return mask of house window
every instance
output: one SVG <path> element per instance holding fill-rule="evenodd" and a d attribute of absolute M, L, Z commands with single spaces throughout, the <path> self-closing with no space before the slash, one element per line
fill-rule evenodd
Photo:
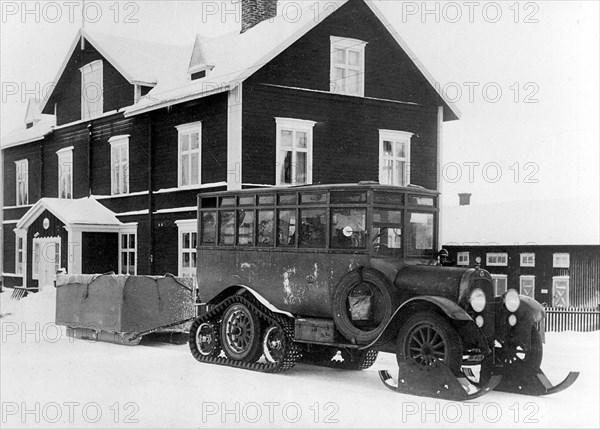
<path fill-rule="evenodd" d="M 535 253 L 521 253 L 520 256 L 520 266 L 523 267 L 535 267 Z"/>
<path fill-rule="evenodd" d="M 64 148 L 57 152 L 58 158 L 58 197 L 62 199 L 73 199 L 73 147 L 68 148 Z"/>
<path fill-rule="evenodd" d="M 380 166 L 379 181 L 381 184 L 397 186 L 407 186 L 410 182 L 410 157 L 412 133 L 398 131 L 380 130 Z"/>
<path fill-rule="evenodd" d="M 277 170 L 276 185 L 303 185 L 312 183 L 312 163 L 313 141 L 313 129 L 316 122 L 302 120 L 283 118 L 276 118 L 277 128 Z"/>
<path fill-rule="evenodd" d="M 135 232 L 131 233 L 120 233 L 120 252 L 119 273 L 127 275 L 136 275 L 137 270 L 136 257 L 136 233 Z"/>
<path fill-rule="evenodd" d="M 81 79 L 81 104 L 82 120 L 93 118 L 102 115 L 103 111 L 103 64 L 101 60 L 97 60 L 86 65 L 80 69 L 82 78 Z"/>
<path fill-rule="evenodd" d="M 202 139 L 201 134 L 201 122 L 198 122 L 177 126 L 178 134 L 178 178 L 178 186 L 182 188 L 194 186 L 201 184 L 201 143 Z"/>
<path fill-rule="evenodd" d="M 553 254 L 553 267 L 556 268 L 569 268 L 570 264 L 570 254 L 568 253 L 557 253 Z"/>
<path fill-rule="evenodd" d="M 491 274 L 493 282 L 495 296 L 502 296 L 507 290 L 507 276 L 505 275 L 499 275 Z"/>
<path fill-rule="evenodd" d="M 520 279 L 520 294 L 526 296 L 533 298 L 535 298 L 535 276 L 521 276 Z"/>
<path fill-rule="evenodd" d="M 553 291 L 552 289 L 553 297 L 553 307 L 569 307 L 569 288 L 570 278 L 567 276 L 562 276 L 558 277 L 553 277 Z"/>
<path fill-rule="evenodd" d="M 195 278 L 196 277 L 197 255 L 197 220 L 186 220 L 184 221 L 177 221 L 179 236 L 179 276 Z"/>
<path fill-rule="evenodd" d="M 26 270 L 26 249 L 27 231 L 18 230 L 16 231 L 15 256 L 15 274 L 25 275 Z"/>
<path fill-rule="evenodd" d="M 462 266 L 468 266 L 470 262 L 469 257 L 469 252 L 458 252 L 457 257 L 457 265 Z"/>
<path fill-rule="evenodd" d="M 487 253 L 486 256 L 486 265 L 489 266 L 507 266 L 508 264 L 508 257 L 507 253 Z"/>
<path fill-rule="evenodd" d="M 365 76 L 365 48 L 367 43 L 360 40 L 331 36 L 331 68 L 330 72 L 331 88 L 331 92 L 341 94 L 359 96 L 364 96 Z"/>
<path fill-rule="evenodd" d="M 28 205 L 28 160 L 21 160 L 15 162 L 16 166 L 16 205 L 19 206 Z"/>
<path fill-rule="evenodd" d="M 123 136 L 115 136 L 108 140 L 111 146 L 111 195 L 121 195 L 129 193 L 129 135 Z"/>

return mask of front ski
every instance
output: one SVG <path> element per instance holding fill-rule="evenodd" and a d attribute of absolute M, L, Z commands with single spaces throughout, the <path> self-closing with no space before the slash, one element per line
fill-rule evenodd
<path fill-rule="evenodd" d="M 570 387 L 578 378 L 580 372 L 570 372 L 566 378 L 561 383 L 554 385 L 551 383 L 541 369 L 536 370 L 538 371 L 528 373 L 519 371 L 513 371 L 510 373 L 504 373 L 501 381 L 495 390 L 526 395 L 539 396 L 547 395 L 557 393 Z"/>
<path fill-rule="evenodd" d="M 388 388 L 397 392 L 412 395 L 436 398 L 454 401 L 463 401 L 477 398 L 496 388 L 497 385 L 501 382 L 502 376 L 498 375 L 492 376 L 486 385 L 477 388 L 470 383 L 466 377 L 455 376 L 449 368 L 440 362 L 434 362 L 433 365 L 425 367 L 411 359 L 400 365 L 398 379 L 397 383 L 387 371 L 380 371 L 379 374 L 382 381 Z"/>

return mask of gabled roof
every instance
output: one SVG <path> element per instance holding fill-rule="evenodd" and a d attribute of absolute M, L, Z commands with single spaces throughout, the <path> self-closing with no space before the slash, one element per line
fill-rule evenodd
<path fill-rule="evenodd" d="M 56 119 L 54 115 L 50 115 L 40 114 L 36 123 L 35 120 L 32 128 L 26 128 L 24 124 L 0 139 L 1 150 L 3 149 L 40 140 L 52 132 L 56 123 Z"/>
<path fill-rule="evenodd" d="M 90 226 L 117 227 L 122 225 L 113 212 L 97 201 L 93 198 L 87 198 L 72 200 L 67 199 L 43 198 L 36 203 L 18 222 L 16 228 L 21 229 L 28 228 L 46 209 L 50 212 L 68 227 L 81 226 Z"/>
<path fill-rule="evenodd" d="M 466 206 L 444 206 L 441 211 L 442 221 L 442 237 L 444 245 L 583 245 L 600 245 L 600 203 L 592 198 L 585 200 L 575 198 L 562 200 L 542 200 L 518 201 Z"/>
<path fill-rule="evenodd" d="M 89 43 L 131 84 L 139 84 L 147 86 L 155 86 L 157 80 L 164 63 L 173 52 L 182 49 L 182 46 L 168 45 L 152 42 L 113 36 L 90 29 L 80 29 L 75 36 L 67 54 L 64 59 L 53 82 L 57 83 L 64 72 L 73 54 L 78 47 L 82 37 Z M 45 99 L 40 111 L 43 111 L 46 103 L 50 98 L 51 92 Z"/>
<path fill-rule="evenodd" d="M 271 20 L 263 21 L 242 34 L 238 31 L 213 39 L 198 39 L 192 52 L 180 52 L 180 56 L 172 55 L 163 75 L 159 77 L 156 87 L 136 104 L 126 109 L 125 115 L 130 116 L 187 101 L 230 90 L 248 78 L 344 5 L 348 0 L 330 1 L 318 19 L 314 19 L 314 5 L 308 4 L 298 16 L 298 21 L 288 19 L 280 14 Z M 450 112 L 450 117 L 459 118 L 461 114 L 458 108 L 444 98 L 433 78 L 387 20 L 372 0 L 364 1 L 414 63 L 427 80 L 444 101 Z M 190 67 L 201 62 L 214 67 L 206 77 L 191 82 L 188 72 Z"/>

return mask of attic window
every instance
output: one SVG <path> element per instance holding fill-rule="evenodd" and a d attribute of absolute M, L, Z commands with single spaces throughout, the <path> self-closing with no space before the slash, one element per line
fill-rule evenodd
<path fill-rule="evenodd" d="M 90 119 L 102 115 L 103 111 L 103 64 L 101 60 L 97 60 L 86 65 L 80 69 L 82 75 L 81 82 L 81 104 L 82 120 Z"/>
<path fill-rule="evenodd" d="M 205 77 L 207 73 L 206 70 L 204 70 L 194 73 L 191 74 L 191 80 L 195 80 L 200 79 Z"/>
<path fill-rule="evenodd" d="M 367 42 L 355 39 L 337 37 L 331 36 L 331 63 L 330 70 L 331 92 L 339 94 L 359 96 L 364 96 L 365 74 L 365 49 Z"/>

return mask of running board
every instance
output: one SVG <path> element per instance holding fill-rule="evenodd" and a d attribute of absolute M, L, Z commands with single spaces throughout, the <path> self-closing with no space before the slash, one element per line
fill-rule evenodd
<path fill-rule="evenodd" d="M 469 382 L 466 377 L 458 377 L 454 375 L 450 369 L 440 362 L 434 362 L 433 365 L 425 367 L 411 359 L 400 365 L 399 370 L 398 382 L 395 381 L 388 371 L 378 371 L 382 381 L 388 388 L 399 393 L 420 396 L 443 399 L 453 401 L 462 401 L 474 399 L 484 395 L 495 388 L 502 381 L 502 376 L 498 375 L 492 376 L 486 385 L 478 389 Z"/>
<path fill-rule="evenodd" d="M 530 373 L 514 372 L 510 374 L 504 374 L 500 383 L 495 390 L 526 395 L 539 396 L 552 394 L 560 392 L 570 387 L 578 378 L 580 372 L 570 372 L 566 378 L 557 385 L 553 385 L 540 368 L 536 372 Z"/>

